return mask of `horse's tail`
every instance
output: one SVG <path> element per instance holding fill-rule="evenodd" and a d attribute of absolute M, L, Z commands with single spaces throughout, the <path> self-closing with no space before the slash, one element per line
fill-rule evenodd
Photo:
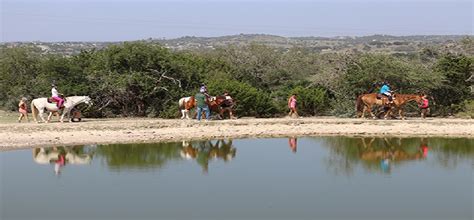
<path fill-rule="evenodd" d="M 35 103 L 34 100 L 31 102 L 31 108 L 32 114 L 34 121 L 37 121 L 38 109 L 36 107 L 34 103 Z"/>
<path fill-rule="evenodd" d="M 182 97 L 184 98 L 180 98 L 178 102 L 178 108 L 179 110 L 183 110 L 185 107 L 186 101 L 186 97 Z"/>
<path fill-rule="evenodd" d="M 363 99 L 362 101 L 363 94 L 361 95 L 359 95 L 356 100 L 355 110 L 358 117 L 359 116 L 360 116 L 363 111 L 364 106 Z"/>

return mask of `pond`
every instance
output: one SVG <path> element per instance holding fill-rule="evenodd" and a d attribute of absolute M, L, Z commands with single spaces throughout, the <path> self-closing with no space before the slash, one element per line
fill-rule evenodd
<path fill-rule="evenodd" d="M 473 219 L 473 187 L 474 139 L 458 138 L 416 138 L 292 137 L 287 138 L 222 140 L 170 143 L 62 147 L 0 152 L 0 219 L 6 220 L 13 219 Z"/>

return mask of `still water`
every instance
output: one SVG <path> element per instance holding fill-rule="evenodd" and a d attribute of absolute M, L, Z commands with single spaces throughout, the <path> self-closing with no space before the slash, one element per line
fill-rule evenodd
<path fill-rule="evenodd" d="M 361 138 L 339 137 L 305 137 L 294 138 L 221 140 L 190 142 L 150 144 L 135 144 L 41 148 L 0 153 L 0 220 L 16 219 L 454 219 L 473 219 L 473 189 L 474 139 L 416 138 Z"/>

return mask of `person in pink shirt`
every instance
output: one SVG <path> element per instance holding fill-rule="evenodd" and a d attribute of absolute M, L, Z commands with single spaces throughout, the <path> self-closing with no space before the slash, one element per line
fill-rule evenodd
<path fill-rule="evenodd" d="M 21 122 L 24 116 L 26 118 L 29 123 L 28 115 L 27 106 L 26 101 L 27 103 L 27 99 L 24 96 L 20 101 L 18 106 L 19 108 L 19 110 L 18 110 L 20 114 L 19 119 L 18 117 L 18 122 Z"/>
<path fill-rule="evenodd" d="M 297 108 L 297 96 L 298 95 L 294 94 L 288 99 L 288 107 L 290 111 L 289 112 L 288 116 L 292 117 L 294 114 L 297 118 L 298 117 Z"/>
<path fill-rule="evenodd" d="M 427 114 L 429 111 L 429 100 L 428 100 L 426 95 L 424 93 L 422 96 L 421 104 L 420 102 L 419 106 L 421 110 L 421 116 L 424 120 L 425 119 Z"/>

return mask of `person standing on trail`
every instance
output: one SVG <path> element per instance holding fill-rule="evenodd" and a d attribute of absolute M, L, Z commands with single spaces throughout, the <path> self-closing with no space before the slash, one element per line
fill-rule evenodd
<path fill-rule="evenodd" d="M 291 117 L 294 115 L 296 115 L 297 118 L 298 116 L 297 109 L 296 105 L 297 107 L 297 96 L 298 95 L 294 94 L 288 99 L 288 104 L 289 112 L 288 116 Z"/>
<path fill-rule="evenodd" d="M 27 108 L 27 103 L 26 105 L 27 100 L 24 96 L 20 101 L 18 105 L 19 109 L 20 110 L 18 110 L 20 114 L 18 120 L 19 124 L 22 120 L 24 116 L 27 120 L 27 122 L 29 122 Z"/>
<path fill-rule="evenodd" d="M 205 94 L 202 88 L 201 88 L 199 92 L 195 96 L 196 105 L 197 109 L 197 120 L 200 121 L 202 116 L 202 114 L 203 110 L 206 114 L 206 120 L 209 120 L 210 114 L 209 105 L 208 107 L 209 100 L 207 96 Z"/>

